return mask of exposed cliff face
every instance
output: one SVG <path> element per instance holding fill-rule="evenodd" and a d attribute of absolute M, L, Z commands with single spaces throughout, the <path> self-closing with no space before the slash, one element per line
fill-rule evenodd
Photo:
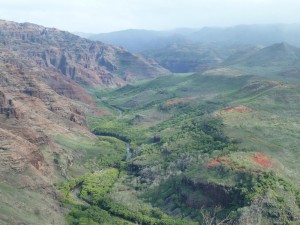
<path fill-rule="evenodd" d="M 38 67 L 62 74 L 62 78 L 68 82 L 73 81 L 82 85 L 97 86 L 119 86 L 126 83 L 128 72 L 132 74 L 133 79 L 142 79 L 159 76 L 168 73 L 167 70 L 159 66 L 156 62 L 146 59 L 141 56 L 130 53 L 121 48 L 106 45 L 100 42 L 96 42 L 81 38 L 70 33 L 27 23 L 20 24 L 6 21 L 0 21 L 0 43 L 12 51 L 18 53 L 21 57 L 29 58 L 35 62 Z"/>
<path fill-rule="evenodd" d="M 190 179 L 184 178 L 182 181 L 182 185 L 190 188 L 194 191 L 201 191 L 202 194 L 208 198 L 199 200 L 192 197 L 188 195 L 182 194 L 182 196 L 183 202 L 192 208 L 199 208 L 199 209 L 204 206 L 202 205 L 211 206 L 216 206 L 229 207 L 238 195 L 233 188 L 229 186 L 212 184 L 206 183 L 200 183 Z"/>
<path fill-rule="evenodd" d="M 6 173 L 1 173 L 2 176 L 6 177 L 10 169 L 16 173 L 16 177 L 20 176 L 29 168 L 41 178 L 46 183 L 51 184 L 52 176 L 54 169 L 47 165 L 47 161 L 40 150 L 42 146 L 48 146 L 52 144 L 54 135 L 67 132 L 70 127 L 75 131 L 82 131 L 88 134 L 86 123 L 85 114 L 81 107 L 75 102 L 65 96 L 60 95 L 43 80 L 48 77 L 46 72 L 44 77 L 39 77 L 39 74 L 46 71 L 33 68 L 30 72 L 31 61 L 23 60 L 18 60 L 17 56 L 5 49 L 1 49 L 0 62 L 0 113 L 1 135 L 0 145 L 2 149 L 2 153 L 1 162 L 5 162 L 5 165 L 0 165 L 1 169 L 7 170 Z M 87 101 L 91 98 L 85 92 L 81 92 L 85 95 L 79 96 L 81 101 L 86 95 Z M 34 186 L 38 183 L 31 183 Z"/>
<path fill-rule="evenodd" d="M 48 210 L 55 214 L 54 218 L 63 218 L 63 212 L 59 208 L 58 202 L 53 200 L 59 197 L 53 184 L 53 182 L 58 180 L 60 176 L 65 176 L 65 171 L 61 171 L 53 162 L 53 154 L 67 154 L 64 148 L 55 143 L 54 136 L 61 135 L 72 135 L 80 133 L 89 137 L 93 138 L 86 126 L 85 112 L 79 103 L 73 100 L 78 100 L 87 103 L 86 108 L 92 107 L 93 103 L 92 99 L 77 83 L 60 78 L 59 72 L 52 73 L 45 68 L 38 68 L 32 60 L 20 57 L 15 53 L 1 46 L 0 49 L 0 178 L 1 182 L 0 189 L 0 195 L 9 196 L 5 190 L 3 185 L 24 191 L 40 198 L 48 199 L 45 204 L 45 209 L 39 209 L 42 216 L 46 215 Z M 32 214 L 34 210 L 34 204 L 30 206 L 26 207 L 26 200 L 17 197 L 13 198 L 5 198 L 4 202 L 0 203 L 0 207 L 9 207 L 12 213 L 16 211 L 22 213 L 26 212 Z M 68 158 L 62 162 L 65 168 L 70 166 L 74 157 L 72 154 L 68 154 Z M 7 217 L 11 219 L 15 222 L 25 222 L 13 219 L 13 214 L 9 214 Z M 35 197 L 28 197 L 32 202 L 36 201 Z M 0 223 L 3 222 L 4 217 L 0 214 Z M 53 224 L 61 224 L 60 220 Z"/>
<path fill-rule="evenodd" d="M 123 49 L 84 39 L 66 32 L 27 23 L 21 24 L 0 20 L 0 180 L 3 185 L 26 191 L 31 191 L 34 195 L 38 193 L 43 199 L 47 199 L 44 210 L 40 209 L 40 213 L 46 217 L 49 210 L 55 214 L 54 218 L 62 218 L 63 210 L 59 209 L 58 201 L 52 201 L 59 198 L 53 182 L 69 177 L 68 171 L 76 158 L 84 157 L 85 152 L 80 155 L 71 149 L 66 149 L 55 141 L 57 137 L 77 138 L 78 134 L 89 140 L 94 140 L 95 136 L 88 131 L 85 113 L 102 113 L 95 108 L 93 99 L 83 87 L 116 87 L 135 80 L 163 75 L 168 72 L 152 61 L 128 52 Z M 33 206 L 26 207 L 25 199 L 15 198 L 5 198 L 5 202 L 0 203 L 0 207 L 10 205 L 11 214 L 4 216 L 0 215 L 0 222 L 25 222 L 20 218 L 11 220 L 7 217 L 14 218 L 13 213 L 17 211 L 24 214 L 33 213 Z M 3 191 L 4 186 L 0 186 L 0 194 L 7 196 L 7 190 Z M 13 201 L 20 201 L 24 206 L 15 205 Z M 79 171 L 86 169 L 83 165 L 79 165 Z M 56 221 L 51 224 L 61 224 L 64 222 Z"/>
<path fill-rule="evenodd" d="M 10 99 L 7 100 L 5 95 L 4 93 L 0 91 L 0 114 L 2 114 L 6 115 L 7 118 L 12 118 L 12 117 L 17 118 L 20 116 L 17 113 L 16 108 L 15 108 L 12 100 Z"/>

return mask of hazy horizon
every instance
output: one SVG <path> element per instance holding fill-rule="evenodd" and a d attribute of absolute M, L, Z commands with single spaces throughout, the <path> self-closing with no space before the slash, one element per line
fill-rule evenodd
<path fill-rule="evenodd" d="M 43 1 L 33 0 L 24 1 L 18 0 L 10 0 L 1 3 L 0 14 L 1 19 L 19 22 L 29 22 L 49 27 L 53 27 L 72 32 L 97 33 L 102 33 L 132 29 L 155 30 L 171 30 L 179 28 L 193 28 L 198 29 L 204 27 L 227 27 L 239 25 L 282 24 L 300 24 L 300 2 L 295 0 L 245 0 L 241 1 L 237 0 L 212 0 L 208 1 L 202 0 L 154 0 L 150 1 L 142 0 L 127 0 L 126 2 L 121 0 L 88 0 L 84 1 L 76 0 L 47 0 Z"/>

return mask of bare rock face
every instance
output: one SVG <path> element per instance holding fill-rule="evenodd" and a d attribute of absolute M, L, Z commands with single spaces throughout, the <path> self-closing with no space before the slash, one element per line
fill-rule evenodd
<path fill-rule="evenodd" d="M 1 169 L 5 169 L 6 171 L 13 170 L 16 172 L 24 172 L 28 167 L 33 166 L 36 170 L 41 171 L 43 170 L 44 161 L 44 157 L 39 151 L 37 147 L 24 139 L 20 138 L 17 136 L 5 130 L 0 129 L 0 141 L 2 145 L 1 150 L 1 161 L 7 164 L 8 166 Z M 30 151 L 27 150 L 30 149 Z"/>
<path fill-rule="evenodd" d="M 0 114 L 2 114 L 6 115 L 7 118 L 18 118 L 19 116 L 16 109 L 13 104 L 13 101 L 11 99 L 7 100 L 5 95 L 4 93 L 0 91 Z"/>
<path fill-rule="evenodd" d="M 39 176 L 44 177 L 42 181 L 50 182 L 47 176 L 52 173 L 54 169 L 46 166 L 44 157 L 40 150 L 41 146 L 46 146 L 52 143 L 53 134 L 57 134 L 62 133 L 70 127 L 76 130 L 85 130 L 87 133 L 85 114 L 83 110 L 76 102 L 62 95 L 60 95 L 38 77 L 36 72 L 27 73 L 25 68 L 29 65 L 28 62 L 20 60 L 19 64 L 24 69 L 20 70 L 16 65 L 4 62 L 5 58 L 1 54 L 0 59 L 0 118 L 1 130 L 0 145 L 4 154 L 1 158 L 5 164 L 0 166 L 1 169 L 11 170 L 21 176 L 30 166 L 30 171 L 35 171 Z M 5 56 L 11 59 L 16 57 L 7 51 Z M 2 174 L 9 174 L 9 170 L 7 172 Z"/>
<path fill-rule="evenodd" d="M 38 68 L 32 60 L 21 57 L 2 46 L 0 48 L 0 178 L 1 184 L 29 193 L 37 194 L 48 200 L 45 204 L 57 216 L 63 219 L 63 212 L 60 212 L 59 204 L 57 200 L 59 197 L 53 183 L 58 180 L 58 176 L 59 172 L 51 157 L 54 154 L 66 154 L 65 150 L 55 142 L 55 136 L 60 135 L 72 135 L 77 133 L 81 133 L 93 139 L 93 135 L 87 129 L 86 124 L 85 111 L 81 105 L 85 104 L 87 108 L 93 106 L 93 99 L 75 82 L 69 82 L 61 78 L 58 72 L 51 73 L 45 68 Z M 10 205 L 13 210 L 20 211 L 20 213 L 29 213 L 33 206 L 20 208 L 20 206 L 14 203 L 22 200 L 17 198 L 5 198 L 6 202 L 0 205 Z M 74 156 L 69 154 L 65 163 L 68 167 L 72 162 Z M 10 196 L 4 191 L 0 188 L 0 195 Z M 2 223 L 3 216 L 0 214 L 0 223 Z M 46 214 L 47 210 L 42 210 L 41 213 Z M 56 78 L 58 82 L 53 82 Z"/>
<path fill-rule="evenodd" d="M 149 78 L 163 75 L 169 72 L 160 66 L 155 61 L 147 59 L 140 55 L 132 54 L 121 48 L 103 44 L 100 42 L 96 42 L 81 38 L 70 33 L 51 28 L 47 28 L 29 23 L 20 24 L 6 21 L 0 21 L 0 43 L 11 50 L 23 57 L 28 58 L 35 62 L 36 66 L 59 73 L 63 79 L 69 82 L 73 81 L 78 84 L 99 87 L 103 86 L 107 87 L 120 86 L 128 82 L 128 73 L 132 74 L 133 80 Z"/>

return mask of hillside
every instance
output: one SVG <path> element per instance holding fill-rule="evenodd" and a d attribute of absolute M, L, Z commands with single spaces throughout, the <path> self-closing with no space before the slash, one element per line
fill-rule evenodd
<path fill-rule="evenodd" d="M 103 86 L 103 87 L 124 85 L 128 80 L 145 79 L 169 73 L 152 60 L 148 60 L 139 55 L 132 54 L 121 48 L 106 45 L 100 42 L 95 42 L 81 38 L 70 33 L 51 28 L 47 28 L 29 23 L 19 24 L 5 21 L 1 21 L 0 24 L 1 37 L 0 42 L 5 48 L 17 53 L 24 58 L 29 58 L 34 61 L 37 65 L 63 74 L 66 79 L 70 79 L 81 85 L 94 86 Z"/>
<path fill-rule="evenodd" d="M 207 71 L 203 74 L 179 75 L 159 78 L 139 85 L 129 86 L 107 93 L 98 92 L 99 99 L 103 99 L 101 104 L 108 104 L 123 111 L 122 115 L 116 118 L 117 122 L 108 128 L 116 127 L 111 131 L 125 136 L 128 130 L 131 135 L 138 131 L 138 136 L 129 136 L 136 147 L 132 147 L 133 155 L 129 167 L 129 174 L 132 178 L 123 182 L 128 188 L 133 187 L 150 202 L 170 215 L 184 214 L 200 222 L 199 210 L 209 213 L 216 209 L 219 221 L 226 215 L 230 215 L 229 224 L 279 224 L 298 223 L 299 205 L 297 170 L 298 152 L 298 137 L 299 121 L 297 114 L 299 108 L 296 102 L 299 97 L 298 85 L 282 81 L 270 80 L 271 78 L 252 75 L 227 68 L 227 69 Z M 100 133 L 105 131 L 109 118 L 100 118 L 95 130 Z M 129 193 L 122 193 L 116 189 L 112 196 L 117 195 L 120 200 Z M 126 130 L 118 129 L 120 123 L 127 125 Z M 260 207 L 262 211 L 255 211 Z M 289 212 L 292 217 L 288 217 Z"/>
<path fill-rule="evenodd" d="M 273 68 L 273 69 L 282 71 L 295 68 L 299 68 L 299 48 L 284 42 L 280 43 L 276 43 L 269 46 L 230 45 L 218 44 L 175 44 L 159 50 L 150 50 L 143 53 L 155 59 L 163 66 L 175 73 L 190 72 L 200 72 L 208 69 L 221 67 L 224 66 L 238 66 L 252 68 L 263 67 L 269 69 Z"/>
<path fill-rule="evenodd" d="M 279 67 L 286 66 L 294 66 L 300 63 L 300 48 L 293 46 L 283 42 L 284 43 L 277 43 L 267 47 L 261 49 L 257 49 L 257 51 L 250 51 L 243 53 L 238 53 L 237 55 L 233 55 L 232 59 L 228 58 L 226 64 L 238 64 L 251 67 L 254 66 L 268 66 L 270 67 L 275 66 Z"/>
<path fill-rule="evenodd" d="M 53 223 L 60 224 L 63 220 L 63 215 L 57 201 L 59 195 L 53 183 L 63 177 L 68 176 L 68 168 L 73 162 L 75 154 L 67 153 L 65 149 L 55 143 L 55 135 L 64 135 L 76 137 L 76 133 L 80 133 L 93 141 L 94 137 L 89 132 L 86 127 L 86 122 L 85 113 L 81 106 L 76 102 L 67 97 L 60 95 L 47 84 L 43 80 L 48 71 L 38 68 L 34 70 L 37 66 L 30 61 L 21 60 L 19 55 L 13 53 L 4 48 L 1 48 L 0 65 L 1 70 L 0 87 L 0 121 L 1 125 L 0 134 L 1 158 L 0 162 L 1 172 L 1 184 L 0 189 L 2 194 L 0 206 L 1 210 L 0 220 L 2 224 L 10 221 L 21 222 L 21 221 L 32 224 L 37 224 L 38 216 L 46 219 L 46 214 L 50 214 L 53 219 Z M 65 85 L 64 93 L 68 96 L 76 97 L 91 104 L 94 102 L 87 93 L 74 84 Z M 53 160 L 56 154 L 61 155 L 62 159 L 57 166 Z M 47 224 L 45 219 L 40 219 L 40 223 Z M 46 74 L 42 77 L 41 78 L 41 74 Z M 25 215 L 31 215 L 29 218 Z M 45 202 L 41 200 L 45 198 Z"/>
<path fill-rule="evenodd" d="M 219 71 L 214 70 L 203 73 L 161 77 L 148 82 L 135 85 L 129 85 L 119 89 L 106 92 L 99 90 L 95 93 L 99 100 L 99 104 L 109 106 L 113 109 L 122 111 L 122 115 L 109 116 L 95 119 L 93 125 L 95 134 L 103 135 L 107 133 L 124 137 L 131 142 L 133 154 L 126 167 L 127 175 L 116 183 L 108 197 L 122 205 L 134 209 L 138 206 L 149 207 L 149 203 L 171 216 L 183 215 L 201 224 L 217 223 L 223 220 L 230 224 L 277 224 L 299 223 L 299 182 L 297 175 L 299 155 L 297 150 L 298 142 L 299 119 L 297 115 L 299 108 L 296 102 L 299 98 L 299 85 L 281 81 L 271 80 L 267 77 L 250 75 L 227 68 Z M 132 196 L 140 196 L 135 201 Z M 110 208 L 108 212 L 115 213 Z"/>
<path fill-rule="evenodd" d="M 151 54 L 178 72 L 200 70 L 200 72 L 171 74 L 152 60 L 129 52 L 122 48 L 84 39 L 66 32 L 27 23 L 23 24 L 0 21 L 0 141 L 0 224 L 68 224 L 72 225 L 85 224 L 116 224 L 203 225 L 232 224 L 247 225 L 300 224 L 299 140 L 300 123 L 299 114 L 299 48 L 285 43 L 273 44 L 268 47 L 230 44 L 172 44 L 164 50 L 151 50 Z"/>
<path fill-rule="evenodd" d="M 60 206 L 59 200 L 61 196 L 54 184 L 60 181 L 64 181 L 72 177 L 82 175 L 92 169 L 90 165 L 84 164 L 90 160 L 94 160 L 96 151 L 105 154 L 113 147 L 97 147 L 98 140 L 89 130 L 87 124 L 87 115 L 101 115 L 109 112 L 96 108 L 94 98 L 83 88 L 90 87 L 110 87 L 121 86 L 139 79 L 147 79 L 168 73 L 168 71 L 159 66 L 155 62 L 130 53 L 123 49 L 84 39 L 66 32 L 27 23 L 21 24 L 0 20 L 0 152 L 1 156 L 0 163 L 0 191 L 1 195 L 0 212 L 0 224 L 6 224 L 10 222 L 32 224 L 63 224 L 65 209 Z M 64 145 L 68 141 L 76 145 L 71 148 Z M 52 221 L 47 221 L 50 215 Z"/>
<path fill-rule="evenodd" d="M 184 43 L 180 44 L 173 44 L 161 49 L 144 51 L 143 54 L 155 59 L 158 63 L 172 72 L 177 73 L 197 72 L 204 71 L 210 68 L 218 67 L 219 66 L 230 57 L 234 55 L 240 51 L 248 51 L 250 47 L 246 46 L 226 45 L 214 43 L 210 44 L 194 43 Z"/>

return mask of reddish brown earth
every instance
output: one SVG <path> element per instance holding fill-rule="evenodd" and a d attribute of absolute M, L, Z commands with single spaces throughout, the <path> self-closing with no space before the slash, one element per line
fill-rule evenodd
<path fill-rule="evenodd" d="M 46 70 L 52 74 L 52 79 L 43 73 L 40 73 L 40 77 L 47 81 L 52 88 L 60 92 L 65 90 L 65 86 L 71 83 L 96 87 L 112 87 L 124 85 L 129 81 L 159 76 L 169 73 L 166 69 L 162 68 L 158 63 L 150 59 L 145 59 L 142 55 L 133 54 L 120 47 L 116 47 L 99 42 L 92 41 L 84 39 L 70 33 L 29 23 L 17 23 L 0 20 L 0 46 L 4 46 L 6 49 L 18 54 L 19 58 L 23 58 L 30 59 L 34 64 L 34 70 Z M 67 91 L 71 91 L 75 88 L 70 86 Z M 18 64 L 19 60 L 15 60 L 13 64 Z M 12 61 L 8 57 L 7 61 Z"/>
<path fill-rule="evenodd" d="M 231 166 L 232 165 L 230 161 L 224 157 L 220 157 L 222 158 L 217 158 L 210 161 L 207 165 L 209 167 L 215 167 L 221 164 L 223 164 Z"/>
<path fill-rule="evenodd" d="M 229 113 L 227 112 L 232 112 L 245 113 L 252 112 L 253 110 L 245 106 L 241 105 L 238 105 L 240 106 L 226 108 L 222 110 L 224 112 Z"/>
<path fill-rule="evenodd" d="M 255 155 L 250 158 L 253 162 L 259 165 L 264 169 L 265 169 L 271 166 L 273 162 L 271 158 L 267 156 L 262 153 L 258 152 L 259 153 L 255 153 Z M 231 162 L 228 158 L 224 157 L 220 157 L 212 160 L 206 165 L 209 167 L 215 167 L 221 164 L 224 164 L 232 167 L 236 169 L 243 169 L 245 168 L 241 165 L 242 166 L 233 166 Z M 258 170 L 254 170 L 252 171 L 260 173 L 259 172 Z"/>
<path fill-rule="evenodd" d="M 176 104 L 181 103 L 185 103 L 193 101 L 189 99 L 173 99 L 171 100 L 170 100 L 164 103 L 167 105 L 167 106 Z"/>
<path fill-rule="evenodd" d="M 272 164 L 272 160 L 271 158 L 267 156 L 262 153 L 257 153 L 250 159 L 254 162 L 259 165 L 263 168 L 265 169 L 271 166 Z"/>
<path fill-rule="evenodd" d="M 121 86 L 131 81 L 168 74 L 168 72 L 152 60 L 148 60 L 138 55 L 132 54 L 121 48 L 83 39 L 70 33 L 27 23 L 22 24 L 0 20 L 0 183 L 16 188 L 33 191 L 45 195 L 45 198 L 57 199 L 58 195 L 53 183 L 69 178 L 69 171 L 72 166 L 81 157 L 74 150 L 69 150 L 57 143 L 56 137 L 77 138 L 80 133 L 80 136 L 92 141 L 97 139 L 87 128 L 86 115 L 87 113 L 99 116 L 109 113 L 104 110 L 95 108 L 94 100 L 83 87 L 112 87 Z M 57 200 L 55 211 L 63 215 Z M 78 165 L 78 171 L 84 170 L 83 165 Z M 14 202 L 7 202 L 13 207 L 17 207 Z M 45 202 L 45 208 L 54 208 Z M 12 221 L 14 223 L 21 224 L 25 221 Z M 41 209 L 41 216 L 48 212 Z M 6 193 L 0 190 L 0 195 L 6 195 Z M 0 225 L 3 218 L 0 213 Z M 59 165 L 56 161 L 59 156 Z M 19 199 L 13 199 L 16 203 Z"/>

